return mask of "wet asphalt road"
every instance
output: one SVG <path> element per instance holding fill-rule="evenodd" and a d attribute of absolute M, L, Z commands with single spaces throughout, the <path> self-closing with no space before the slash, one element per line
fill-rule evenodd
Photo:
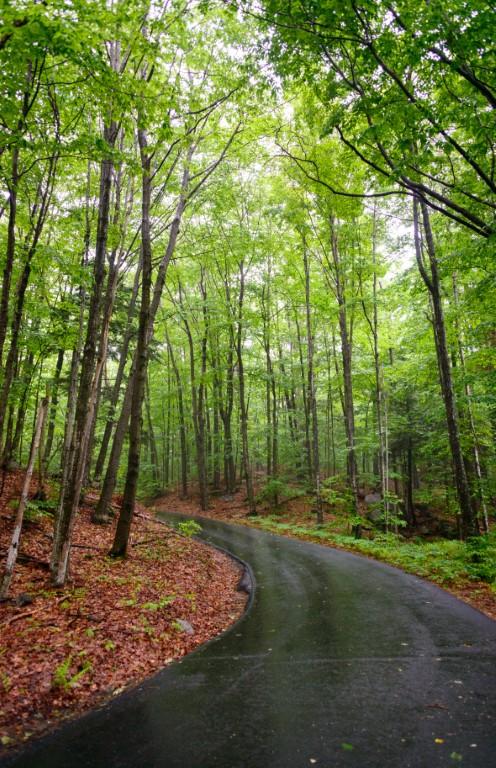
<path fill-rule="evenodd" d="M 441 590 L 393 568 L 354 555 L 245 528 L 203 520 L 204 536 L 250 563 L 257 581 L 252 607 L 242 620 L 224 635 L 103 708 L 70 723 L 1 764 L 29 768 L 273 768 L 435 768 L 445 766 L 467 768 L 493 768 L 496 764 L 496 623 Z"/>

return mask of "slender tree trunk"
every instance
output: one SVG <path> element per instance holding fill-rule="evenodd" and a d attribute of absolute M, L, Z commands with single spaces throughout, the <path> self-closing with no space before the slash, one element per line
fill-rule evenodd
<path fill-rule="evenodd" d="M 461 443 L 457 406 L 454 391 L 446 333 L 438 267 L 428 209 L 424 202 L 420 202 L 424 227 L 425 243 L 429 264 L 429 273 L 424 263 L 419 217 L 419 201 L 414 197 L 413 209 L 414 215 L 414 235 L 417 263 L 423 280 L 430 293 L 432 303 L 435 345 L 439 367 L 441 388 L 446 414 L 448 434 L 461 519 L 461 529 L 463 538 L 479 534 L 476 512 L 474 508 L 467 477 Z"/>
<path fill-rule="evenodd" d="M 248 514 L 253 516 L 257 514 L 250 460 L 248 429 L 248 409 L 246 400 L 243 355 L 243 312 L 245 281 L 245 271 L 243 260 L 239 265 L 240 282 L 239 289 L 236 343 L 240 412 L 240 418 L 242 449 L 242 466 L 246 487 L 248 503 Z"/>
<path fill-rule="evenodd" d="M 151 412 L 150 391 L 149 381 L 147 379 L 145 390 L 145 400 L 147 420 L 147 425 L 149 441 L 152 470 L 152 476 L 155 486 L 158 486 L 159 480 L 159 465 L 157 445 L 156 443 L 155 434 Z"/>
<path fill-rule="evenodd" d="M 270 347 L 271 343 L 270 336 L 270 259 L 267 276 L 262 291 L 261 303 L 262 305 L 263 341 L 263 346 L 265 354 L 266 369 L 265 374 L 265 400 L 266 422 L 266 474 L 268 478 L 277 476 L 273 467 L 272 446 L 273 439 L 272 434 L 273 425 L 272 414 L 271 380 L 272 376 L 272 367 L 270 353 Z"/>
<path fill-rule="evenodd" d="M 13 268 L 16 254 L 16 227 L 17 215 L 18 187 L 21 176 L 19 166 L 20 160 L 19 145 L 15 144 L 12 149 L 10 178 L 8 182 L 9 200 L 9 213 L 7 231 L 7 242 L 5 263 L 4 267 L 0 300 L 0 371 L 3 365 L 3 354 L 8 324 L 10 292 Z M 26 85 L 22 98 L 21 114 L 17 123 L 17 134 L 20 139 L 26 130 L 26 119 L 33 102 L 33 90 L 36 91 L 35 80 L 40 78 L 42 68 L 34 66 L 30 60 L 27 65 L 26 78 Z M 8 366 L 4 372 L 8 374 Z"/>
<path fill-rule="evenodd" d="M 132 521 L 134 513 L 139 473 L 141 440 L 141 413 L 146 384 L 151 304 L 152 254 L 150 228 L 151 174 L 151 163 L 147 143 L 147 137 L 144 129 L 139 129 L 138 133 L 142 170 L 142 197 L 141 242 L 142 276 L 141 297 L 135 371 L 133 377 L 130 419 L 128 464 L 122 504 L 113 544 L 110 553 L 114 557 L 126 557 Z"/>
<path fill-rule="evenodd" d="M 45 443 L 43 460 L 45 471 L 47 474 L 49 466 L 55 430 L 55 425 L 58 402 L 58 395 L 61 373 L 64 361 L 65 349 L 59 349 L 56 364 L 51 390 L 51 404 L 48 422 L 47 438 Z"/>
<path fill-rule="evenodd" d="M 195 438 L 197 472 L 199 488 L 200 504 L 202 510 L 208 509 L 208 492 L 206 458 L 205 431 L 204 388 L 204 381 L 206 369 L 207 341 L 208 326 L 204 315 L 204 328 L 201 343 L 201 370 L 199 382 L 197 381 L 195 351 L 195 347 L 190 325 L 187 319 L 180 288 L 179 295 L 183 323 L 187 336 L 189 349 L 192 413 Z M 203 300 L 203 312 L 205 312 L 205 304 L 206 296 L 203 281 L 203 272 L 200 288 Z"/>
<path fill-rule="evenodd" d="M 319 439 L 317 406 L 314 367 L 314 339 L 311 314 L 310 293 L 310 272 L 306 242 L 303 237 L 303 253 L 305 284 L 305 307 L 307 346 L 308 405 L 312 426 L 312 439 L 311 443 L 312 453 L 312 460 L 311 464 L 313 473 L 312 482 L 315 495 L 315 507 L 317 522 L 320 526 L 323 522 L 323 513 L 320 482 L 320 462 Z"/>
<path fill-rule="evenodd" d="M 201 341 L 201 376 L 198 388 L 198 443 L 200 494 L 200 502 L 202 510 L 207 510 L 209 502 L 208 493 L 208 480 L 206 446 L 206 389 L 207 347 L 209 328 L 208 324 L 207 299 L 206 286 L 204 280 L 203 268 L 201 274 L 200 292 L 202 296 L 203 334 Z"/>
<path fill-rule="evenodd" d="M 343 375 L 343 400 L 344 416 L 347 446 L 347 467 L 348 481 L 352 497 L 353 512 L 356 514 L 358 510 L 358 475 L 355 442 L 355 423 L 352 378 L 352 348 L 348 331 L 347 311 L 342 274 L 342 267 L 335 222 L 331 216 L 330 221 L 334 284 L 339 313 L 338 313 L 341 344 Z"/>
<path fill-rule="evenodd" d="M 328 425 L 328 433 L 329 455 L 328 470 L 329 474 L 334 475 L 336 474 L 336 450 L 334 426 L 334 416 L 333 393 L 331 374 L 331 360 L 330 351 L 326 340 L 327 381 L 328 379 L 327 392 L 327 403 Z"/>
<path fill-rule="evenodd" d="M 33 378 L 37 365 L 34 364 L 34 353 L 30 352 L 23 364 L 23 369 L 22 376 L 24 383 L 22 396 L 18 406 L 17 415 L 15 422 L 15 430 L 10 449 L 6 448 L 5 452 L 14 459 L 17 458 L 18 462 L 22 464 L 21 445 L 28 399 Z"/>
<path fill-rule="evenodd" d="M 0 443 L 2 438 L 5 417 L 11 387 L 14 380 L 15 365 L 18 354 L 18 346 L 24 309 L 24 302 L 31 272 L 33 258 L 36 252 L 46 219 L 52 195 L 58 156 L 54 155 L 48 162 L 45 183 L 41 181 L 38 187 L 36 201 L 31 210 L 32 220 L 31 224 L 32 230 L 25 243 L 23 249 L 25 256 L 24 266 L 17 286 L 15 308 L 11 324 L 10 345 L 5 366 L 4 375 L 0 392 Z M 4 451 L 2 461 L 8 461 L 10 457 L 6 456 Z"/>
<path fill-rule="evenodd" d="M 305 376 L 305 369 L 303 353 L 303 347 L 299 323 L 297 315 L 295 315 L 295 322 L 296 326 L 300 368 L 302 397 L 303 405 L 304 424 L 305 446 L 305 452 L 307 468 L 307 476 L 310 483 L 312 482 L 314 475 L 312 463 L 312 455 L 311 428 L 310 424 L 311 420 L 311 415 L 308 400 L 308 391 L 307 387 L 308 373 Z"/>
<path fill-rule="evenodd" d="M 458 322 L 459 305 L 458 288 L 455 274 L 453 274 L 453 293 L 457 315 L 457 320 L 456 324 L 457 328 L 458 351 L 464 382 L 464 389 L 467 402 L 467 408 L 470 430 L 472 438 L 475 472 L 477 480 L 477 487 L 482 513 L 482 519 L 483 529 L 485 533 L 489 533 L 489 520 L 484 488 L 483 475 L 481 461 L 479 441 L 476 428 L 472 400 L 472 390 L 467 380 L 465 362 L 465 358 L 462 333 Z"/>
<path fill-rule="evenodd" d="M 83 487 L 88 486 L 91 482 L 91 466 L 92 468 L 96 428 L 102 393 L 103 368 L 105 364 L 108 341 L 108 324 L 110 320 L 110 315 L 104 315 L 102 323 L 102 329 L 104 337 L 102 348 L 99 351 L 99 357 L 103 356 L 101 365 L 99 365 L 99 371 L 98 380 L 95 384 L 96 391 L 94 397 L 94 402 L 90 428 L 89 433 L 84 475 L 83 478 Z"/>
<path fill-rule="evenodd" d="M 17 199 L 19 175 L 19 149 L 15 145 L 12 151 L 11 176 L 9 191 L 9 213 L 7 233 L 7 244 L 5 264 L 3 272 L 2 288 L 0 302 L 0 367 L 2 366 L 3 358 L 3 351 L 8 325 L 8 317 L 10 290 L 16 247 L 16 229 L 17 207 Z"/>
<path fill-rule="evenodd" d="M 283 383 L 283 388 L 284 400 L 286 408 L 287 422 L 290 437 L 291 445 L 295 447 L 297 451 L 296 456 L 296 475 L 298 476 L 301 468 L 300 459 L 300 452 L 298 448 L 298 427 L 295 410 L 294 398 L 290 392 L 288 384 L 281 346 L 279 342 L 278 349 L 279 367 Z"/>
<path fill-rule="evenodd" d="M 408 434 L 407 442 L 405 468 L 405 477 L 406 479 L 404 491 L 405 516 L 410 526 L 414 527 L 416 524 L 416 519 L 413 496 L 413 476 L 414 472 L 413 449 L 413 443 L 411 435 L 412 434 Z"/>
<path fill-rule="evenodd" d="M 24 512 L 28 501 L 29 490 L 36 457 L 39 447 L 44 423 L 48 408 L 48 398 L 44 398 L 41 403 L 38 412 L 34 434 L 27 468 L 15 521 L 11 542 L 8 552 L 6 566 L 2 583 L 0 589 L 0 598 L 6 597 L 9 589 L 18 554 L 23 521 Z"/>
<path fill-rule="evenodd" d="M 93 278 L 93 288 L 90 302 L 78 393 L 74 425 L 68 459 L 70 470 L 66 486 L 62 488 L 61 499 L 61 508 L 53 546 L 52 563 L 54 574 L 54 580 L 57 585 L 63 585 L 67 578 L 71 540 L 85 472 L 89 437 L 95 405 L 97 386 L 104 358 L 97 362 L 97 352 L 103 297 L 106 249 L 108 232 L 113 163 L 110 158 L 105 158 L 101 164 L 99 208 Z M 117 135 L 117 126 L 113 123 L 104 129 L 104 138 L 110 147 L 114 146 Z M 100 337 L 100 354 L 103 354 L 103 337 Z"/>
<path fill-rule="evenodd" d="M 135 350 L 134 358 L 123 401 L 120 416 L 116 426 L 112 447 L 100 496 L 95 512 L 97 518 L 104 519 L 108 516 L 108 512 L 116 484 L 120 458 L 131 411 L 133 388 L 134 371 L 136 366 L 137 354 Z M 168 242 L 164 256 L 160 263 L 154 289 L 150 312 L 150 320 L 147 332 L 147 345 L 153 336 L 154 321 L 160 304 L 168 267 L 175 249 L 181 221 L 187 202 L 187 193 L 190 176 L 190 164 L 194 149 L 192 145 L 188 151 L 182 179 L 180 195 L 173 220 L 170 228 Z"/>
<path fill-rule="evenodd" d="M 373 342 L 373 349 L 375 380 L 375 402 L 377 425 L 379 448 L 379 470 L 382 500 L 386 505 L 387 483 L 387 479 L 385 471 L 385 455 L 382 410 L 382 401 L 383 397 L 382 388 L 379 346 L 378 305 L 377 298 L 377 275 L 376 242 L 376 205 L 374 205 L 372 248 L 373 270 L 372 288 L 373 294 L 373 305 L 372 320 L 371 324 L 364 306 L 365 313 L 371 327 Z"/>
<path fill-rule="evenodd" d="M 126 366 L 128 359 L 129 348 L 135 332 L 133 321 L 139 289 L 141 274 L 141 262 L 136 271 L 131 298 L 128 310 L 127 319 L 127 325 L 120 352 L 119 363 L 114 384 L 110 398 L 109 411 L 97 459 L 95 466 L 94 475 L 95 480 L 99 480 L 102 475 L 106 457 L 115 421 L 115 414 L 122 386 Z"/>
<path fill-rule="evenodd" d="M 221 479 L 220 458 L 221 454 L 220 435 L 219 393 L 216 385 L 214 382 L 213 405 L 213 440 L 212 463 L 212 483 L 214 491 L 219 491 L 221 487 Z"/>
<path fill-rule="evenodd" d="M 180 444 L 181 482 L 181 497 L 185 499 L 188 495 L 188 477 L 187 454 L 186 424 L 183 391 L 181 378 L 172 346 L 168 335 L 166 331 L 166 338 L 170 359 L 176 380 L 177 394 L 179 425 Z"/>
<path fill-rule="evenodd" d="M 225 403 L 220 402 L 220 413 L 223 424 L 224 438 L 224 466 L 225 484 L 226 492 L 230 494 L 234 493 L 236 488 L 236 472 L 232 431 L 232 415 L 234 403 L 234 338 L 232 324 L 230 324 L 229 333 L 229 346 L 227 354 L 226 375 L 226 392 Z"/>

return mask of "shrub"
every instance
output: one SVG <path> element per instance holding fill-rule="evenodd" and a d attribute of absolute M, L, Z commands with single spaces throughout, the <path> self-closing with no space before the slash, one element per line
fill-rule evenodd
<path fill-rule="evenodd" d="M 56 688 L 60 688 L 66 691 L 73 687 L 75 687 L 82 676 L 91 670 L 91 665 L 89 661 L 84 662 L 82 666 L 75 674 L 71 674 L 72 655 L 68 655 L 55 670 L 52 679 L 52 687 Z"/>
<path fill-rule="evenodd" d="M 267 502 L 272 507 L 278 507 L 284 500 L 289 498 L 292 495 L 301 495 L 290 487 L 283 480 L 276 478 L 270 478 L 259 492 L 257 496 L 257 502 Z"/>
<path fill-rule="evenodd" d="M 197 535 L 201 532 L 202 528 L 200 524 L 193 520 L 189 520 L 181 522 L 177 525 L 177 528 L 181 534 L 187 537 L 191 537 Z"/>

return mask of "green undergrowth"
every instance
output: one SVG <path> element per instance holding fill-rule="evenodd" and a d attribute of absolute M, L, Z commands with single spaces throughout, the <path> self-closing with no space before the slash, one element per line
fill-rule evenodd
<path fill-rule="evenodd" d="M 325 524 L 321 526 L 282 522 L 273 516 L 252 519 L 251 524 L 269 531 L 317 541 L 360 553 L 384 561 L 416 575 L 432 580 L 444 586 L 462 584 L 468 581 L 483 581 L 489 583 L 496 592 L 496 535 L 493 534 L 464 542 L 456 540 L 438 540 L 426 542 L 419 539 L 407 540 L 395 534 L 377 533 L 373 539 L 356 539 L 349 535 L 338 533 L 330 526 Z"/>

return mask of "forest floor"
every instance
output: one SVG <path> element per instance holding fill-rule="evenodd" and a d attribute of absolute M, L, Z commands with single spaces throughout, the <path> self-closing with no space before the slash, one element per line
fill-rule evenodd
<path fill-rule="evenodd" d="M 0 751 L 41 733 L 63 719 L 99 705 L 223 631 L 243 613 L 247 596 L 236 590 L 240 575 L 240 567 L 227 556 L 154 520 L 150 513 L 139 506 L 134 522 L 129 557 L 125 560 L 112 560 L 108 555 L 115 525 L 97 526 L 90 523 L 91 507 L 98 497 L 88 494 L 77 520 L 71 557 L 71 580 L 64 589 L 52 588 L 48 568 L 54 517 L 43 512 L 43 505 L 29 504 L 21 541 L 19 557 L 10 591 L 12 599 L 0 605 Z M 19 496 L 23 472 L 13 472 L 7 476 L 0 499 L 0 554 L 3 561 L 10 539 L 14 514 L 13 503 Z"/>
<path fill-rule="evenodd" d="M 174 511 L 189 515 L 200 515 L 220 520 L 259 528 L 282 535 L 343 549 L 386 562 L 413 574 L 433 582 L 496 621 L 496 542 L 494 535 L 486 549 L 473 550 L 464 542 L 439 538 L 422 540 L 419 536 L 412 540 L 378 531 L 374 533 L 367 532 L 367 537 L 357 540 L 351 534 L 346 516 L 324 513 L 324 526 L 317 527 L 309 499 L 300 497 L 283 504 L 275 511 L 261 505 L 258 506 L 258 516 L 249 517 L 244 490 L 232 495 L 211 496 L 208 511 L 201 511 L 195 495 L 185 501 L 173 492 L 149 502 L 155 511 Z M 485 546 L 485 539 L 480 543 Z"/>

